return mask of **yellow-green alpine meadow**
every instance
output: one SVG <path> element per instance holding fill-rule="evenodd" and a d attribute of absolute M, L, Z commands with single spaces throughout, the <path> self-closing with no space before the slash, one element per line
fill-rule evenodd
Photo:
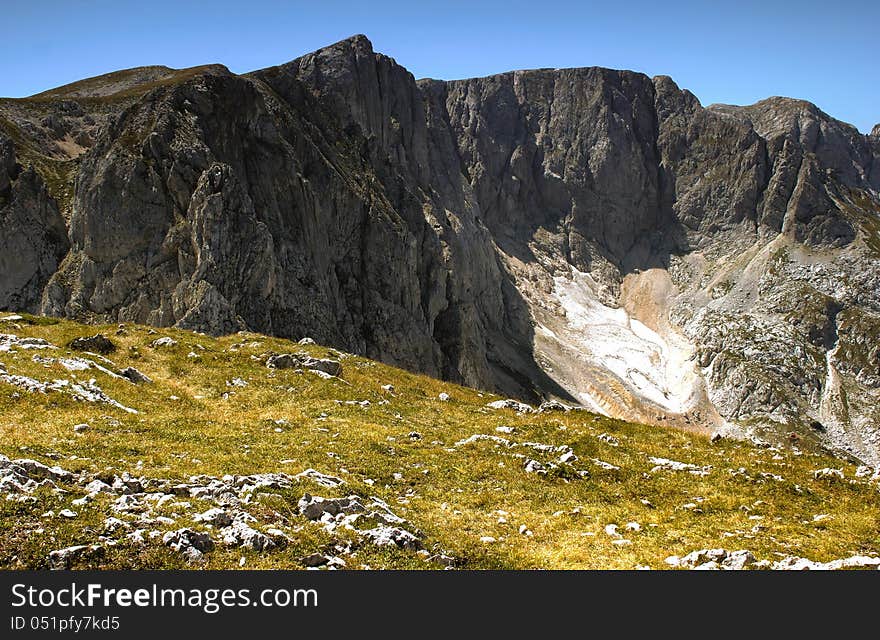
<path fill-rule="evenodd" d="M 880 491 L 872 470 L 826 455 L 782 449 L 620 421 L 556 405 L 533 409 L 499 397 L 411 373 L 305 341 L 301 343 L 245 332 L 218 338 L 189 332 L 132 325 L 93 326 L 41 317 L 0 315 L 0 495 L 0 568 L 174 568 L 483 569 L 796 568 L 829 566 L 876 568 L 880 551 Z M 71 342 L 99 333 L 106 341 Z"/>

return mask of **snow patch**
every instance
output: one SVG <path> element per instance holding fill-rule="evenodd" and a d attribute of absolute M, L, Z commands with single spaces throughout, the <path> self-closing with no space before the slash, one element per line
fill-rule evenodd
<path fill-rule="evenodd" d="M 610 372 L 637 397 L 648 400 L 671 413 L 684 413 L 694 407 L 698 400 L 699 376 L 691 360 L 693 352 L 690 346 L 677 336 L 663 336 L 631 316 L 622 308 L 613 308 L 603 304 L 596 293 L 597 285 L 589 274 L 572 269 L 571 277 L 558 276 L 554 278 L 554 294 L 565 312 L 565 324 L 563 330 L 558 329 L 554 336 L 559 341 L 573 348 L 590 363 Z M 607 414 L 602 402 L 587 391 L 581 391 L 579 397 L 589 407 Z"/>

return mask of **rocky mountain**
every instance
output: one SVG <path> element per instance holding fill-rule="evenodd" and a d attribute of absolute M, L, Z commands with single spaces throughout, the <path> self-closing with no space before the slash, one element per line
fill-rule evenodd
<path fill-rule="evenodd" d="M 829 448 L 877 466 L 880 453 L 880 128 L 865 136 L 806 102 L 775 97 L 747 107 L 702 104 L 668 78 L 598 68 L 530 70 L 460 81 L 418 80 L 360 35 L 282 65 L 239 76 L 218 65 L 184 70 L 148 67 L 93 78 L 26 99 L 0 101 L 0 307 L 92 321 L 145 323 L 222 334 L 246 329 L 295 339 L 304 336 L 401 367 L 531 401 L 552 396 L 627 420 L 744 435 L 808 449 Z"/>

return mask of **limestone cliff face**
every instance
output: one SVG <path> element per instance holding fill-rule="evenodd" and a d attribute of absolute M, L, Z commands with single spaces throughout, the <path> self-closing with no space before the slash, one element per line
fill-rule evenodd
<path fill-rule="evenodd" d="M 94 147 L 82 159 L 70 228 L 72 252 L 47 289 L 43 308 L 46 313 L 181 326 L 219 334 L 244 328 L 297 338 L 305 336 L 399 365 L 474 385 L 498 388 L 536 399 L 542 374 L 531 358 L 528 310 L 495 255 L 490 235 L 477 219 L 473 191 L 461 175 L 450 136 L 431 122 L 432 113 L 411 75 L 388 59 L 373 53 L 366 39 L 355 39 L 286 65 L 244 77 L 214 73 L 154 91 L 121 113 L 101 132 Z"/>
<path fill-rule="evenodd" d="M 69 247 L 65 224 L 53 199 L 49 196 L 42 178 L 31 168 L 24 168 L 18 163 L 12 141 L 0 134 L 0 231 L 0 308 L 18 309 L 33 312 L 39 309 L 42 291 L 50 277 L 56 272 L 59 263 L 67 252 Z"/>
<path fill-rule="evenodd" d="M 0 113 L 22 132 L 37 131 L 19 145 L 60 158 L 67 137 L 89 123 L 86 151 L 76 155 L 67 240 L 58 207 L 34 171 L 0 170 L 2 222 L 32 254 L 0 279 L 0 306 L 96 320 L 141 322 L 223 333 L 245 328 L 295 338 L 304 336 L 418 371 L 532 400 L 552 394 L 621 417 L 695 428 L 749 432 L 774 441 L 799 437 L 799 446 L 834 446 L 878 462 L 876 332 L 880 315 L 880 135 L 863 135 L 806 103 L 776 97 L 748 107 L 706 107 L 668 78 L 598 68 L 523 71 L 454 82 L 419 80 L 358 36 L 277 67 L 237 76 L 218 66 L 180 72 L 153 69 L 139 94 L 138 72 L 111 78 L 126 90 L 103 89 L 99 78 L 83 82 L 75 95 L 61 89 L 50 95 L 78 113 L 76 121 L 59 111 L 36 121 L 31 103 L 0 103 Z"/>

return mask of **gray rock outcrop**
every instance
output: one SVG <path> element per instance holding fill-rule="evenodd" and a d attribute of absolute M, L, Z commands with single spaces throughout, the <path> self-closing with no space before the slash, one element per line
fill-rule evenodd
<path fill-rule="evenodd" d="M 0 131 L 0 231 L 0 308 L 34 312 L 39 311 L 42 292 L 50 277 L 57 271 L 59 264 L 68 251 L 69 245 L 65 223 L 54 200 L 50 197 L 42 177 L 31 167 L 25 168 L 18 162 L 13 142 Z"/>

